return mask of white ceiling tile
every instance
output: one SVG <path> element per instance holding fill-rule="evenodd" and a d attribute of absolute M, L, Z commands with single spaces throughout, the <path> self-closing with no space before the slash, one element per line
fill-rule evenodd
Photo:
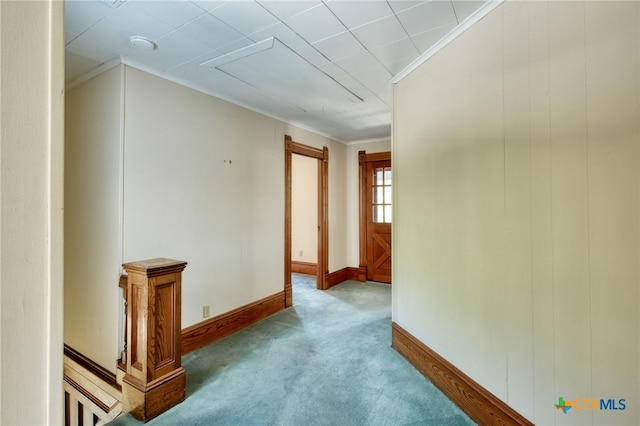
<path fill-rule="evenodd" d="M 417 58 L 421 54 L 409 37 L 392 43 L 385 45 L 371 51 L 374 56 L 394 74 L 401 70 L 391 70 L 393 64 L 403 60 L 408 59 L 409 63 Z"/>
<path fill-rule="evenodd" d="M 198 84 L 203 83 L 201 82 L 215 78 L 220 71 L 207 67 L 201 67 L 198 62 L 191 61 L 179 65 L 168 70 L 168 73 L 182 79 Z"/>
<path fill-rule="evenodd" d="M 277 24 L 270 26 L 258 32 L 250 34 L 248 37 L 252 39 L 253 41 L 258 42 L 271 37 L 274 37 L 292 49 L 296 49 L 307 45 L 306 41 L 304 40 L 282 22 L 281 22 Z"/>
<path fill-rule="evenodd" d="M 202 82 L 203 86 L 211 88 L 227 88 L 227 93 L 247 88 L 248 84 L 223 72 L 217 71 L 214 77 L 211 78 Z"/>
<path fill-rule="evenodd" d="M 210 12 L 210 13 L 226 23 L 242 34 L 247 35 L 279 22 L 277 18 L 254 1 L 230 1 Z"/>
<path fill-rule="evenodd" d="M 65 17 L 65 29 L 76 34 L 80 34 L 109 15 L 114 12 L 114 10 L 102 2 L 90 2 L 83 0 L 66 0 L 64 9 Z"/>
<path fill-rule="evenodd" d="M 78 55 L 86 57 L 97 61 L 104 62 L 118 56 L 122 53 L 131 53 L 133 49 L 129 42 L 128 36 L 115 33 L 108 27 L 104 25 L 96 25 L 75 39 L 65 47 L 67 50 Z"/>
<path fill-rule="evenodd" d="M 190 0 L 190 2 L 196 5 L 202 9 L 206 11 L 210 11 L 218 7 L 219 7 L 228 1 L 229 0 Z"/>
<path fill-rule="evenodd" d="M 315 66 L 319 66 L 328 62 L 328 59 L 324 56 L 316 49 L 310 45 L 306 45 L 302 47 L 294 50 L 296 53 Z"/>
<path fill-rule="evenodd" d="M 205 14 L 180 28 L 182 32 L 214 48 L 218 48 L 240 39 L 244 38 L 243 35 L 211 15 Z"/>
<path fill-rule="evenodd" d="M 373 92 L 359 81 L 350 75 L 343 75 L 336 78 L 339 83 L 361 98 L 366 100 L 374 96 Z"/>
<path fill-rule="evenodd" d="M 65 77 L 69 82 L 85 74 L 95 68 L 99 66 L 101 62 L 90 59 L 83 56 L 80 56 L 70 52 L 67 52 L 65 56 Z"/>
<path fill-rule="evenodd" d="M 289 26 L 308 42 L 311 43 L 345 32 L 346 28 L 323 3 L 313 8 L 285 20 L 285 23 Z"/>
<path fill-rule="evenodd" d="M 417 59 L 418 58 L 406 58 L 387 64 L 385 64 L 385 66 L 394 76 L 400 73 L 401 72 Z"/>
<path fill-rule="evenodd" d="M 127 3 L 119 7 L 110 15 L 100 22 L 97 26 L 107 25 L 121 32 L 121 35 L 127 38 L 132 35 L 139 35 L 154 40 L 174 30 L 172 26 L 157 20 L 141 10 L 134 7 L 133 4 Z"/>
<path fill-rule="evenodd" d="M 65 30 L 65 45 L 69 43 L 75 39 L 78 35 L 78 34 L 70 32 Z"/>
<path fill-rule="evenodd" d="M 111 9 L 104 0 L 67 0 L 65 11 L 65 35 L 67 42 L 66 77 L 67 81 L 121 55 L 150 68 L 165 72 L 232 101 L 293 123 L 316 129 L 344 141 L 351 141 L 388 136 L 390 131 L 391 101 L 390 78 L 455 27 L 457 17 L 464 20 L 486 1 L 450 0 L 446 1 L 364 0 L 192 0 L 188 1 L 130 0 Z M 252 83 L 247 84 L 220 71 L 199 64 L 271 37 L 278 40 L 282 56 L 267 53 L 251 55 L 243 60 L 247 69 L 236 63 L 225 65 L 232 71 Z M 131 35 L 145 36 L 156 42 L 159 48 L 150 52 L 136 50 L 128 43 Z M 400 21 L 392 20 L 394 11 Z"/>
<path fill-rule="evenodd" d="M 66 47 L 65 51 L 101 63 L 107 62 L 112 59 L 117 58 L 120 54 L 111 50 L 105 49 L 101 49 L 94 46 L 88 46 L 76 45 L 74 40 L 74 42 Z"/>
<path fill-rule="evenodd" d="M 157 49 L 158 53 L 183 56 L 189 59 L 203 55 L 209 52 L 213 49 L 208 45 L 197 40 L 179 30 L 178 30 L 156 40 Z"/>
<path fill-rule="evenodd" d="M 391 15 L 394 12 L 386 1 L 366 1 L 368 2 L 349 0 L 332 0 L 325 3 L 341 21 L 349 28 L 353 28 Z"/>
<path fill-rule="evenodd" d="M 449 24 L 429 31 L 422 32 L 411 37 L 415 44 L 418 48 L 422 54 L 429 50 L 433 45 L 439 41 L 456 27 L 456 24 Z"/>
<path fill-rule="evenodd" d="M 358 80 L 358 81 L 377 95 L 388 94 L 391 87 L 390 81 L 393 76 L 384 67 L 380 66 L 379 67 L 373 68 L 357 73 L 352 74 L 352 77 Z"/>
<path fill-rule="evenodd" d="M 219 66 L 218 68 L 252 85 L 286 103 L 308 111 L 318 107 L 339 104 L 358 102 L 358 98 L 343 87 L 310 64 L 284 45 L 276 42 L 271 48 Z"/>
<path fill-rule="evenodd" d="M 189 57 L 184 55 L 175 54 L 169 55 L 159 55 L 154 51 L 139 51 L 139 50 L 132 53 L 124 55 L 123 56 L 131 59 L 138 63 L 146 65 L 157 70 L 164 71 L 187 61 L 188 61 Z"/>
<path fill-rule="evenodd" d="M 254 41 L 246 37 L 242 38 L 234 41 L 219 47 L 217 50 L 225 54 L 229 53 L 234 51 L 248 46 L 255 43 Z"/>
<path fill-rule="evenodd" d="M 245 38 L 236 41 L 226 45 L 218 49 L 214 49 L 200 56 L 192 58 L 192 62 L 198 64 L 204 63 L 232 52 L 254 44 L 256 43 L 247 38 Z"/>
<path fill-rule="evenodd" d="M 332 78 L 337 79 L 344 76 L 348 75 L 344 70 L 333 63 L 329 62 L 317 66 L 320 70 Z"/>
<path fill-rule="evenodd" d="M 452 2 L 459 22 L 462 22 L 470 16 L 486 3 L 486 0 L 463 0 L 465 1 L 457 0 L 453 0 Z"/>
<path fill-rule="evenodd" d="M 169 1 L 147 0 L 145 1 L 135 1 L 129 3 L 134 7 L 142 11 L 152 17 L 158 20 L 168 24 L 175 28 L 179 27 L 205 13 L 202 9 L 190 2 L 184 1 Z"/>
<path fill-rule="evenodd" d="M 404 10 L 426 3 L 426 1 L 396 0 L 386 0 L 395 13 L 398 13 Z"/>
<path fill-rule="evenodd" d="M 261 6 L 268 10 L 279 19 L 283 21 L 293 16 L 317 6 L 321 4 L 321 0 L 295 0 L 277 1 L 267 0 L 258 2 Z"/>
<path fill-rule="evenodd" d="M 361 43 L 349 32 L 344 32 L 335 36 L 324 39 L 314 43 L 313 46 L 321 52 L 332 62 L 352 56 L 353 56 L 365 50 Z"/>
<path fill-rule="evenodd" d="M 404 11 L 397 14 L 398 18 L 410 36 L 451 23 L 457 24 L 457 20 L 451 2 L 447 1 L 431 1 Z"/>
<path fill-rule="evenodd" d="M 380 66 L 380 64 L 367 50 L 351 57 L 340 60 L 334 63 L 343 69 L 348 73 L 352 74 Z"/>
<path fill-rule="evenodd" d="M 383 45 L 406 38 L 408 36 L 403 27 L 394 14 L 390 16 L 351 30 L 354 35 L 370 50 Z"/>

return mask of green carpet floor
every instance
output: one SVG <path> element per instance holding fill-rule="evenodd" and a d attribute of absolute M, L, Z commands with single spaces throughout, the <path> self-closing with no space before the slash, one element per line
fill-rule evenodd
<path fill-rule="evenodd" d="M 185 401 L 146 424 L 153 425 L 341 425 L 471 425 L 472 421 L 391 347 L 391 289 L 389 285 L 348 281 L 325 291 L 315 290 L 315 277 L 294 274 L 294 306 L 221 340 L 184 356 L 182 362 L 187 374 L 187 397 Z M 123 415 L 109 425 L 136 425 L 142 424 L 129 415 Z"/>

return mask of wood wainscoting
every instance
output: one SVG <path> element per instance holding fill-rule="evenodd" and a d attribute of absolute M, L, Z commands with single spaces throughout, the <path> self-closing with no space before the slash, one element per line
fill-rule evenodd
<path fill-rule="evenodd" d="M 522 425 L 533 426 L 533 424 L 502 401 L 401 327 L 397 323 L 392 323 L 392 347 L 403 356 L 441 391 L 456 404 L 473 420 L 479 424 L 488 425 Z"/>
<path fill-rule="evenodd" d="M 317 263 L 303 262 L 299 261 L 295 261 L 291 260 L 291 273 L 298 273 L 310 275 L 317 275 L 318 266 Z"/>
<path fill-rule="evenodd" d="M 282 291 L 241 307 L 186 328 L 182 330 L 182 351 L 183 355 L 220 339 L 261 320 L 285 308 L 285 292 Z"/>

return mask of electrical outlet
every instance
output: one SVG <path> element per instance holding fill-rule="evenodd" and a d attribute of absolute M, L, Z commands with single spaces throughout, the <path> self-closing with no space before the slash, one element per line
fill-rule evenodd
<path fill-rule="evenodd" d="M 303 250 L 300 250 L 299 252 L 299 256 L 302 257 L 303 255 Z"/>
<path fill-rule="evenodd" d="M 208 318 L 210 315 L 210 305 L 204 305 L 203 308 L 203 318 Z"/>

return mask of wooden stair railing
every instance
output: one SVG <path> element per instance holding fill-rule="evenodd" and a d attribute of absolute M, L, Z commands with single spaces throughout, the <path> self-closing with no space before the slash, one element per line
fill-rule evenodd
<path fill-rule="evenodd" d="M 122 398 L 121 388 L 116 383 L 115 376 L 71 348 L 65 345 L 64 352 L 64 380 L 63 384 L 65 395 L 65 426 L 99 426 L 109 422 L 122 413 L 122 406 L 120 402 Z"/>
<path fill-rule="evenodd" d="M 123 412 L 129 412 L 139 420 L 146 421 L 162 413 L 183 400 L 186 395 L 186 375 L 181 363 L 181 275 L 187 262 L 160 258 L 123 264 L 126 274 L 120 277 L 119 286 L 123 291 L 124 323 L 123 349 L 114 374 L 65 344 L 64 358 L 65 426 L 98 426 L 108 423 Z"/>
<path fill-rule="evenodd" d="M 121 353 L 121 356 L 117 363 L 118 365 L 118 369 L 122 371 L 124 376 L 124 374 L 126 371 L 127 347 L 128 338 L 127 333 L 127 294 L 128 278 L 126 274 L 121 274 L 119 282 L 119 287 L 122 291 L 123 303 L 123 329 L 123 349 Z"/>

